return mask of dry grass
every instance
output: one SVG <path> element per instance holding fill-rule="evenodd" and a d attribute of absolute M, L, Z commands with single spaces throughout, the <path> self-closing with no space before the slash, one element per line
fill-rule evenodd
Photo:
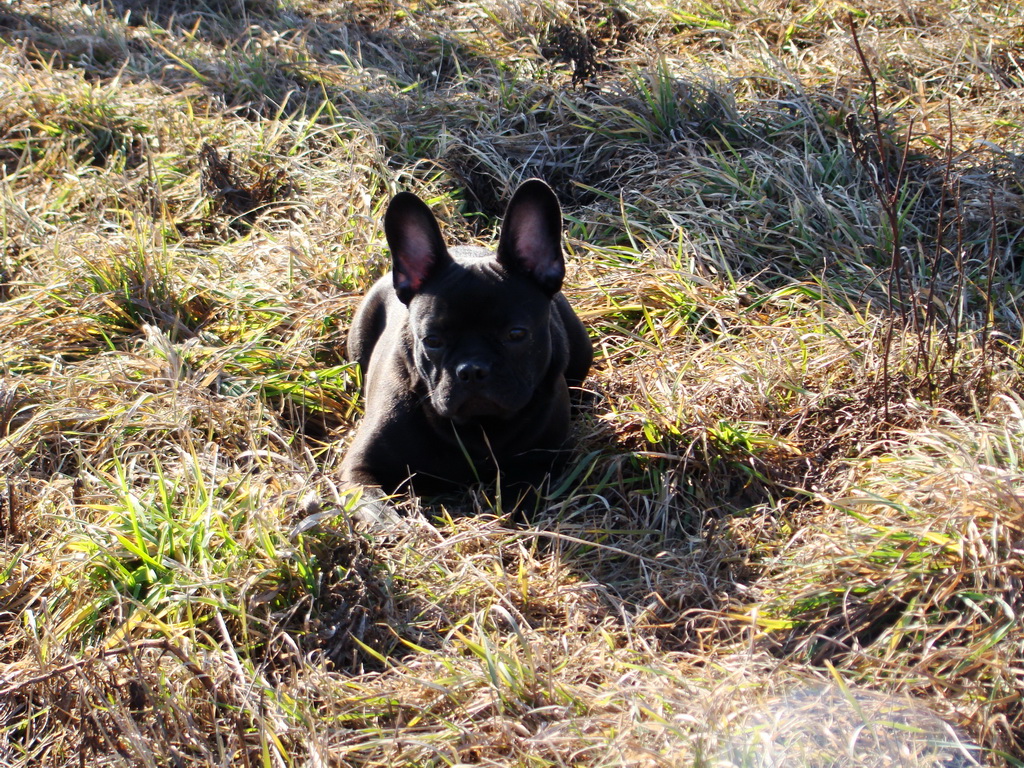
<path fill-rule="evenodd" d="M 729 766 L 1010 766 L 1023 764 L 1024 407 L 1020 369 L 1024 249 L 1024 15 L 1016 2 L 708 3 L 314 3 L 298 0 L 71 3 L 12 0 L 0 13 L 0 764 L 12 766 L 572 765 Z M 372 539 L 351 529 L 335 472 L 360 406 L 357 373 L 341 352 L 351 310 L 388 259 L 377 222 L 390 194 L 408 188 L 429 200 L 452 236 L 488 243 L 509 191 L 532 174 L 551 181 L 565 205 L 571 266 L 566 290 L 596 340 L 593 400 L 576 419 L 579 457 L 532 528 L 515 529 L 487 488 L 430 508 L 408 501 L 409 526 Z"/>

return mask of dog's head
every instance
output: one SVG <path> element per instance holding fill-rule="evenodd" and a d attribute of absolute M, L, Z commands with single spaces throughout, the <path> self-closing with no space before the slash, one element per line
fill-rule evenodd
<path fill-rule="evenodd" d="M 411 357 L 416 376 L 429 393 L 430 406 L 441 416 L 460 422 L 486 417 L 510 418 L 527 405 L 545 378 L 559 373 L 566 352 L 552 336 L 551 301 L 562 285 L 564 265 L 561 243 L 561 216 L 557 198 L 547 185 L 536 179 L 522 183 L 507 207 L 496 253 L 467 246 L 448 251 L 433 213 L 417 196 L 402 192 L 391 201 L 385 217 L 385 233 L 392 253 L 394 289 L 399 299 L 408 307 Z"/>

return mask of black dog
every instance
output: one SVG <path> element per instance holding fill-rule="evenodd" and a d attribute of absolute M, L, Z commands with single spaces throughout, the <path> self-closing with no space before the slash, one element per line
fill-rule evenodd
<path fill-rule="evenodd" d="M 349 484 L 378 489 L 370 497 L 396 491 L 408 481 L 416 493 L 436 493 L 475 482 L 499 479 L 503 488 L 537 487 L 565 459 L 570 415 L 569 387 L 579 387 L 589 370 L 594 353 L 586 331 L 560 291 L 564 275 L 560 209 L 556 196 L 544 182 L 534 179 L 521 184 L 508 205 L 496 253 L 472 245 L 447 249 L 431 210 L 412 193 L 398 193 L 389 205 L 384 223 L 394 269 L 373 285 L 355 315 L 348 339 L 348 354 L 364 370 L 365 414 L 342 465 L 342 479 Z"/>

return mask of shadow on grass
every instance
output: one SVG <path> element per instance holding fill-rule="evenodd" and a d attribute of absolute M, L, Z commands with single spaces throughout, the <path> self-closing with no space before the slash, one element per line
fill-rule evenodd
<path fill-rule="evenodd" d="M 119 0 L 81 22 L 10 10 L 0 15 L 0 35 L 54 66 L 74 68 L 97 80 L 153 80 L 173 93 L 199 89 L 218 106 L 252 120 L 301 115 L 325 123 L 347 123 L 373 132 L 385 150 L 387 163 L 406 179 L 442 168 L 478 234 L 491 228 L 516 182 L 530 175 L 545 178 L 580 222 L 578 236 L 604 243 L 631 244 L 636 234 L 647 240 L 674 240 L 682 233 L 709 258 L 711 269 L 738 277 L 756 276 L 770 286 L 813 276 L 845 290 L 857 304 L 891 291 L 892 247 L 871 177 L 898 176 L 906 137 L 887 123 L 876 136 L 866 98 L 849 103 L 829 94 L 788 87 L 750 107 L 737 107 L 730 91 L 676 77 L 664 62 L 630 70 L 619 64 L 615 74 L 578 90 L 539 71 L 523 77 L 514 65 L 531 54 L 484 50 L 477 39 L 421 19 L 423 28 L 386 6 L 353 4 L 320 16 L 267 1 L 257 3 Z M 967 152 L 951 169 L 942 150 L 916 142 L 904 163 L 900 239 L 912 274 L 904 275 L 897 300 L 929 292 L 937 307 L 899 307 L 902 312 L 940 312 L 958 297 L 952 274 L 962 272 L 968 306 L 985 300 L 985 262 L 996 260 L 997 284 L 1016 284 L 1024 257 L 1024 222 L 1014 201 L 1024 190 L 1024 166 L 1016 154 L 1001 152 L 988 158 Z M 127 127 L 113 125 L 95 135 L 113 151 L 133 152 Z M 542 44 L 533 62 L 565 57 Z M 162 29 L 181 45 L 137 32 Z M 997 179 L 1004 192 L 990 201 L 985 194 Z"/>
<path fill-rule="evenodd" d="M 414 168 L 425 160 L 446 170 L 459 189 L 466 214 L 482 214 L 482 227 L 491 227 L 518 181 L 531 175 L 547 179 L 567 207 L 585 206 L 614 198 L 635 164 L 637 147 L 653 143 L 655 151 L 673 151 L 683 138 L 716 144 L 733 134 L 734 115 L 716 93 L 693 82 L 670 79 L 656 84 L 663 92 L 641 94 L 655 114 L 625 123 L 603 134 L 607 103 L 621 95 L 592 84 L 561 103 L 579 78 L 546 82 L 547 75 L 520 77 L 508 57 L 485 52 L 459 32 L 415 30 L 398 15 L 354 4 L 326 20 L 268 3 L 166 1 L 152 5 L 132 0 L 100 5 L 92 18 L 68 22 L 55 14 L 0 12 L 0 37 L 21 46 L 45 66 L 80 70 L 93 82 L 153 81 L 172 93 L 200 90 L 226 111 L 256 120 L 287 116 L 317 117 L 321 122 L 344 120 L 372 128 L 389 153 L 389 161 L 395 168 Z M 577 61 L 583 55 L 566 49 L 559 26 L 537 55 L 552 62 Z M 154 27 L 180 39 L 185 45 L 163 44 L 159 35 L 135 34 Z M 610 69 L 610 64 L 591 60 L 584 70 Z M 111 125 L 114 140 L 125 131 Z M 613 25 L 626 29 L 627 21 L 619 18 Z M 191 51 L 206 46 L 213 53 Z M 457 117 L 466 109 L 463 127 Z"/>

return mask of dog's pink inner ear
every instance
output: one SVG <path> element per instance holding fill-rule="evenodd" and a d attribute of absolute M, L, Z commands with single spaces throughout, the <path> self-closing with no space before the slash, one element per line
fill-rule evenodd
<path fill-rule="evenodd" d="M 536 222 L 528 222 L 528 225 L 513 234 L 514 240 L 513 250 L 514 256 L 524 269 L 543 282 L 554 280 L 560 281 L 565 273 L 561 253 L 561 244 L 559 240 L 550 238 L 550 234 L 535 226 Z"/>
<path fill-rule="evenodd" d="M 411 229 L 404 232 L 404 240 L 399 247 L 399 252 L 394 253 L 394 259 L 405 279 L 414 290 L 419 290 L 437 259 L 434 249 L 434 244 L 428 234 L 416 229 Z"/>
<path fill-rule="evenodd" d="M 436 269 L 444 251 L 439 254 L 431 238 L 422 232 L 414 230 L 406 232 L 401 245 L 392 248 L 393 264 L 393 281 L 396 292 L 400 300 L 407 304 L 415 294 L 421 291 L 425 282 Z"/>
<path fill-rule="evenodd" d="M 557 198 L 547 185 L 538 180 L 531 180 L 524 183 L 517 191 L 508 207 L 498 247 L 498 261 L 514 271 L 525 272 L 547 291 L 553 293 L 559 290 L 564 276 L 564 262 L 561 246 L 561 216 Z"/>
<path fill-rule="evenodd" d="M 449 256 L 436 220 L 428 207 L 414 195 L 403 191 L 393 198 L 385 215 L 385 233 L 392 255 L 394 288 L 400 300 L 407 304 L 422 287 L 430 276 Z"/>

